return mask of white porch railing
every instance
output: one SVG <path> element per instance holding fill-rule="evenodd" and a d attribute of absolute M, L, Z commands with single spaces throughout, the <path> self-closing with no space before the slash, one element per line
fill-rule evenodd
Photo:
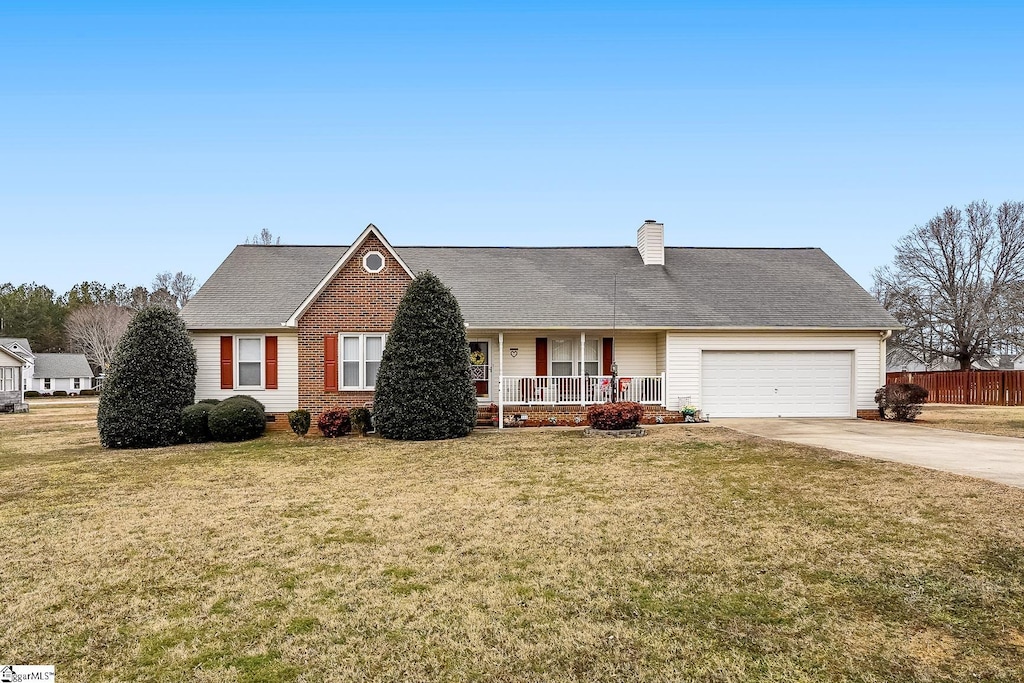
<path fill-rule="evenodd" d="M 617 401 L 630 401 L 645 404 L 664 404 L 664 374 L 655 376 L 616 377 L 617 391 L 613 391 L 613 378 L 609 376 L 504 376 L 501 381 L 501 400 L 503 404 L 549 405 L 586 405 L 610 401 L 614 396 Z"/>

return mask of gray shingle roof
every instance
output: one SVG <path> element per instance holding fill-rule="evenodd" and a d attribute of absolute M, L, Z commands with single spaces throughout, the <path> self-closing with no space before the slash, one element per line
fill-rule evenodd
<path fill-rule="evenodd" d="M 32 353 L 28 338 L 0 337 L 0 346 L 9 347 L 13 344 L 17 344 L 21 350 L 26 351 L 30 354 Z"/>
<path fill-rule="evenodd" d="M 238 245 L 180 312 L 189 328 L 259 328 L 278 327 L 290 317 L 345 252 L 347 246 L 272 246 Z"/>
<path fill-rule="evenodd" d="M 644 266 L 636 247 L 515 248 L 511 247 L 395 247 L 414 273 L 430 269 L 452 289 L 470 326 L 481 328 L 620 327 L 781 327 L 894 328 L 900 325 L 861 287 L 820 249 L 666 248 L 666 266 Z M 322 247 L 238 246 L 181 312 L 189 328 L 277 327 L 293 313 L 346 250 L 345 246 Z"/>
<path fill-rule="evenodd" d="M 36 355 L 34 374 L 35 377 L 53 378 L 93 377 L 93 373 L 84 354 L 56 353 L 42 353 Z"/>

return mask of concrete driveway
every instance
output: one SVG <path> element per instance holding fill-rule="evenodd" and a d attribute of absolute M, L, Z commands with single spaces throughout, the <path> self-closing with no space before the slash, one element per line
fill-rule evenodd
<path fill-rule="evenodd" d="M 857 420 L 805 419 L 732 419 L 715 419 L 717 424 L 757 436 L 830 449 L 878 459 L 893 461 L 980 478 L 1024 488 L 1024 439 L 967 433 L 899 423 Z"/>

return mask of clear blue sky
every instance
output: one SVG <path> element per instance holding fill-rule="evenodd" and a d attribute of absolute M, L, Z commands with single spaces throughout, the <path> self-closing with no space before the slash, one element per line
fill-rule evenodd
<path fill-rule="evenodd" d="M 397 245 L 631 245 L 644 218 L 663 220 L 668 244 L 682 246 L 821 246 L 866 287 L 873 268 L 890 260 L 895 239 L 948 204 L 1024 198 L 1024 10 L 1019 3 L 636 3 L 435 3 L 275 3 L 179 2 L 173 3 L 1 0 L 0 22 L 0 281 L 47 283 L 59 292 L 84 279 L 147 285 L 158 270 L 186 270 L 204 281 L 235 244 L 264 227 L 294 244 L 345 244 L 372 221 Z"/>

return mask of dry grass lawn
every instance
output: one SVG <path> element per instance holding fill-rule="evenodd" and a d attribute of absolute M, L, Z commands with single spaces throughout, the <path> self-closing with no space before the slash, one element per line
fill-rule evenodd
<path fill-rule="evenodd" d="M 922 425 L 967 432 L 972 432 L 1005 436 L 1024 437 L 1024 406 L 1012 407 L 935 404 L 926 404 L 917 422 Z"/>
<path fill-rule="evenodd" d="M 248 443 L 112 453 L 98 448 L 92 407 L 34 406 L 32 414 L 0 416 L 1 659 L 55 665 L 61 680 L 178 681 L 431 681 L 1020 681 L 1024 674 L 1024 492 L 992 483 L 750 438 L 713 426 L 669 426 L 638 440 L 585 440 L 577 430 L 496 430 L 448 443 L 392 443 L 377 439 L 301 440 L 283 433 Z"/>

